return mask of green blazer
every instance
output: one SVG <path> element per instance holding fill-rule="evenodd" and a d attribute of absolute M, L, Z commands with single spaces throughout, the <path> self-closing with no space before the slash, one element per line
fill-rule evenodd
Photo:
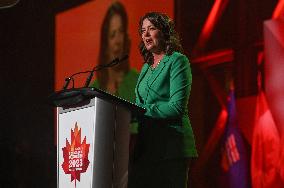
<path fill-rule="evenodd" d="M 150 69 L 149 64 L 145 63 L 138 78 L 137 84 L 135 89 L 136 99 L 136 104 L 146 109 L 145 116 L 139 119 L 139 132 L 135 157 L 141 157 L 148 160 L 155 159 L 162 159 L 188 157 L 193 157 L 197 156 L 193 132 L 190 123 L 188 116 L 188 103 L 192 80 L 190 65 L 186 56 L 175 51 L 172 55 L 165 55 L 162 60 L 152 73 L 151 75 L 147 74 L 148 69 Z M 147 79 L 145 90 L 146 96 L 141 97 L 137 89 L 143 89 L 145 88 L 139 88 L 140 84 L 143 79 Z"/>

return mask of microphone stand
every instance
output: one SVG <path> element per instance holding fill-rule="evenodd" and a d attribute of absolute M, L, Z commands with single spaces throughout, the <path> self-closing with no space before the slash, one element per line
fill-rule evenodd
<path fill-rule="evenodd" d="M 90 73 L 86 80 L 85 85 L 84 83 L 84 87 L 88 87 L 92 79 L 93 75 L 95 71 L 98 71 L 102 69 L 111 67 L 116 65 L 120 63 L 121 62 L 126 61 L 124 60 L 128 59 L 128 55 L 126 55 L 121 58 L 122 59 L 116 58 L 109 63 L 108 64 L 95 66 L 91 71 L 87 71 L 81 72 L 76 73 L 65 79 L 65 83 L 63 87 L 63 90 L 66 90 L 70 82 L 71 79 L 73 82 L 73 88 L 74 86 L 74 81 L 73 77 L 79 74 L 88 73 Z"/>
<path fill-rule="evenodd" d="M 97 71 L 101 70 L 101 69 L 110 67 L 114 66 L 120 62 L 119 58 L 116 58 L 109 63 L 105 65 L 103 65 L 96 67 L 93 68 L 86 80 L 84 87 L 88 87 L 92 79 L 94 72 Z"/>

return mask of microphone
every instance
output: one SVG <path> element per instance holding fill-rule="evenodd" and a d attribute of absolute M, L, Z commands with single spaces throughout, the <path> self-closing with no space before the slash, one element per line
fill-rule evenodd
<path fill-rule="evenodd" d="M 94 67 L 87 78 L 85 82 L 85 83 L 84 87 L 88 87 L 94 74 L 94 73 L 97 69 L 97 67 Z M 115 59 L 108 64 L 106 65 L 101 65 L 101 68 L 107 67 L 112 64 L 117 64 L 115 63 L 119 61 L 119 59 L 117 58 Z"/>
<path fill-rule="evenodd" d="M 65 83 L 63 87 L 63 90 L 67 89 L 68 86 L 71 79 L 70 77 L 69 77 L 65 79 Z"/>
<path fill-rule="evenodd" d="M 95 66 L 91 71 L 78 72 L 74 74 L 69 77 L 65 78 L 65 83 L 63 87 L 63 90 L 65 90 L 67 89 L 69 84 L 72 79 L 73 83 L 73 88 L 74 86 L 74 81 L 73 77 L 76 75 L 84 73 L 90 73 L 86 80 L 84 87 L 88 87 L 92 79 L 93 75 L 95 71 L 98 71 L 102 69 L 111 67 L 116 65 L 128 59 L 128 57 L 130 56 L 126 55 L 121 58 L 122 59 L 116 58 L 109 63 L 108 64 Z"/>
<path fill-rule="evenodd" d="M 117 58 L 116 58 L 109 63 L 105 65 L 102 65 L 97 68 L 98 67 L 94 67 L 92 71 L 90 72 L 89 76 L 88 76 L 86 81 L 84 87 L 88 87 L 90 83 L 93 76 L 94 72 L 100 70 L 104 68 L 108 68 L 116 65 L 126 60 L 126 58 L 127 60 L 129 56 L 127 55 L 123 56 L 121 59 Z"/>

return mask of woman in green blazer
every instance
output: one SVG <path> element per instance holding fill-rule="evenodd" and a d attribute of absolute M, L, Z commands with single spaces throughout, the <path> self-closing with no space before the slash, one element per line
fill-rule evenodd
<path fill-rule="evenodd" d="M 190 65 L 186 56 L 180 53 L 182 49 L 180 44 L 171 19 L 163 13 L 150 12 L 140 19 L 139 31 L 142 38 L 140 47 L 140 51 L 145 61 L 144 65 L 139 76 L 135 91 L 136 93 L 136 104 L 146 109 L 145 115 L 139 118 L 139 126 L 138 137 L 133 158 L 133 163 L 129 172 L 129 188 L 153 188 L 165 188 L 169 187 L 174 188 L 186 188 L 188 165 L 189 158 L 196 157 L 197 155 L 193 133 L 188 116 L 188 102 L 192 80 Z"/>

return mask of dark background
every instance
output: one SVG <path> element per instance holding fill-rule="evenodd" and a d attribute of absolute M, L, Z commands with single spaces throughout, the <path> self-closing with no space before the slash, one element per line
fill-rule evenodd
<path fill-rule="evenodd" d="M 0 60 L 1 66 L 0 71 L 1 96 L 0 121 L 1 125 L 0 138 L 0 178 L 0 188 L 17 187 L 21 188 L 28 187 L 56 187 L 56 148 L 54 144 L 54 109 L 48 104 L 47 97 L 53 92 L 54 84 L 54 61 L 55 15 L 59 12 L 86 2 L 82 0 L 60 0 L 56 1 L 40 0 L 22 0 L 15 7 L 0 10 Z M 263 21 L 270 18 L 278 0 L 236 0 L 230 2 L 214 31 L 206 47 L 200 55 L 219 49 L 229 48 L 234 50 L 234 61 L 222 63 L 207 70 L 218 78 L 223 88 L 227 88 L 228 77 L 233 77 L 235 81 L 237 97 L 242 97 L 256 94 L 257 90 L 256 74 L 258 68 L 256 62 L 257 51 L 262 50 L 263 37 L 262 33 Z M 220 107 L 210 88 L 202 70 L 193 62 L 193 85 L 190 103 L 192 122 L 196 137 L 199 153 L 202 149 L 213 127 Z M 191 59 L 196 58 L 191 53 L 214 0 L 175 0 L 175 18 L 177 29 L 181 36 L 185 52 Z M 218 162 L 219 154 L 215 153 L 210 159 L 200 174 L 191 174 L 194 187 L 218 187 Z"/>

